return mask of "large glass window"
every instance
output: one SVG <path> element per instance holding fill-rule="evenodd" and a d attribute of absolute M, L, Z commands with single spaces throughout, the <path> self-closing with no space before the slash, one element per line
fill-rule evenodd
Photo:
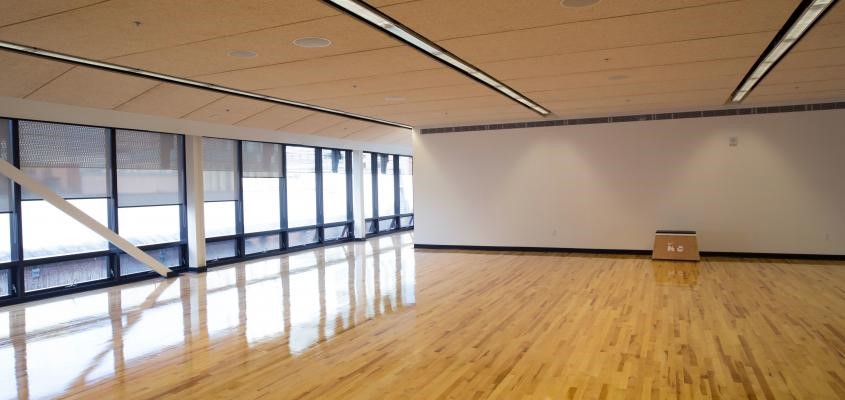
<path fill-rule="evenodd" d="M 120 234 L 135 245 L 145 245 L 181 241 L 181 205 L 184 199 L 182 176 L 182 138 L 177 135 L 125 130 L 116 130 L 116 145 L 118 204 L 118 230 Z"/>
<path fill-rule="evenodd" d="M 29 121 L 19 121 L 20 160 L 22 170 L 74 204 L 104 225 L 108 222 L 109 172 L 108 129 L 102 128 L 57 124 Z M 35 258 L 103 250 L 108 249 L 108 243 L 90 230 L 42 200 L 36 195 L 24 190 L 22 194 L 22 221 L 24 258 Z"/>
<path fill-rule="evenodd" d="M 242 147 L 243 180 L 242 178 L 244 232 L 258 232 L 280 229 L 280 187 L 282 175 L 282 146 L 277 144 L 244 141 Z"/>
<path fill-rule="evenodd" d="M 203 168 L 205 237 L 214 237 L 234 235 L 237 233 L 236 220 L 236 203 L 238 196 L 238 166 L 237 141 L 233 140 L 209 138 L 203 138 Z"/>
<path fill-rule="evenodd" d="M 374 213 L 373 200 L 373 174 L 372 167 L 374 154 L 366 152 L 363 155 L 362 165 L 363 171 L 364 204 L 365 212 L 365 218 L 373 218 Z"/>
<path fill-rule="evenodd" d="M 378 162 L 377 169 L 378 199 L 378 211 L 380 217 L 390 216 L 396 214 L 394 193 L 395 189 L 395 183 L 394 178 L 395 174 L 394 165 L 394 155 L 379 154 L 377 157 Z"/>
<path fill-rule="evenodd" d="M 10 179 L 4 176 L 0 176 L 0 263 L 4 262 L 8 262 L 12 260 L 11 249 L 11 237 L 10 233 L 11 221 L 11 213 L 14 209 L 12 183 Z M 5 119 L 0 119 L 0 159 L 8 162 L 12 162 L 11 145 L 12 141 L 11 136 L 10 121 Z M 2 285 L 0 285 L 0 291 L 2 291 Z M 0 270 L 0 274 L 4 273 Z"/>
<path fill-rule="evenodd" d="M 323 205 L 324 223 L 344 222 L 349 219 L 347 204 L 347 171 L 346 167 L 347 155 L 347 151 L 322 149 L 322 173 L 323 195 Z"/>
<path fill-rule="evenodd" d="M 286 146 L 287 198 L 287 205 L 288 227 L 297 227 L 317 225 L 316 198 L 317 189 L 316 184 L 316 167 L 315 152 L 313 148 L 290 146 Z"/>
<path fill-rule="evenodd" d="M 399 176 L 400 214 L 407 214 L 413 212 L 413 160 L 411 157 L 403 156 L 399 156 Z"/>

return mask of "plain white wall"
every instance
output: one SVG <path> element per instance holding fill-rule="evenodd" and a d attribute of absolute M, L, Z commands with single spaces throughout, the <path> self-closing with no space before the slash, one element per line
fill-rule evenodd
<path fill-rule="evenodd" d="M 651 249 L 655 229 L 697 229 L 702 251 L 823 254 L 845 254 L 845 110 L 821 111 L 506 130 L 414 135 L 415 241 L 419 244 L 547 247 L 606 249 Z M 736 147 L 728 146 L 731 136 L 739 139 Z"/>

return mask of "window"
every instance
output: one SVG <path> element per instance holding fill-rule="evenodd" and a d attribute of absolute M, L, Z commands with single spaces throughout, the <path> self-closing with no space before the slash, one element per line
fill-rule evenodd
<path fill-rule="evenodd" d="M 8 296 L 11 292 L 10 293 L 11 276 L 12 278 L 11 270 L 7 269 L 2 269 L 0 272 L 0 297 Z"/>
<path fill-rule="evenodd" d="M 205 202 L 204 207 L 205 229 L 205 234 L 207 238 L 232 235 L 236 234 L 236 202 L 232 201 L 220 201 L 216 202 Z"/>
<path fill-rule="evenodd" d="M 104 225 L 108 223 L 109 172 L 108 163 L 108 129 L 27 121 L 19 121 L 21 169 L 65 198 Z M 88 252 L 108 249 L 108 242 L 35 195 L 24 190 L 22 194 L 22 222 L 24 255 L 26 259 Z"/>
<path fill-rule="evenodd" d="M 234 240 L 224 240 L 226 241 L 211 242 L 206 244 L 206 259 L 209 261 L 213 261 L 221 259 L 230 258 L 237 256 L 236 246 L 237 242 Z"/>
<path fill-rule="evenodd" d="M 184 197 L 182 179 L 182 138 L 176 135 L 126 130 L 116 130 L 116 144 L 118 207 L 118 233 L 137 246 L 181 241 L 181 205 Z"/>
<path fill-rule="evenodd" d="M 271 235 L 267 235 L 250 237 L 245 239 L 245 254 L 253 254 L 266 252 L 280 249 L 280 236 L 276 233 Z"/>
<path fill-rule="evenodd" d="M 363 173 L 364 204 L 365 218 L 373 218 L 374 209 L 373 204 L 373 172 L 372 168 L 373 162 L 373 153 L 364 152 L 362 161 Z"/>
<path fill-rule="evenodd" d="M 280 203 L 280 187 L 282 175 L 282 146 L 277 144 L 244 141 L 242 147 L 243 180 L 242 178 L 244 232 L 257 232 L 281 229 Z"/>
<path fill-rule="evenodd" d="M 336 226 L 324 228 L 324 241 L 332 241 L 347 238 L 349 237 L 349 225 L 342 225 L 340 226 Z"/>
<path fill-rule="evenodd" d="M 34 266 L 28 266 L 24 268 L 24 285 L 27 292 L 59 287 L 100 280 L 108 278 L 108 257 L 103 256 L 99 257 L 43 264 Z"/>
<path fill-rule="evenodd" d="M 350 219 L 348 214 L 347 201 L 347 174 L 346 163 L 348 155 L 346 151 L 322 149 L 322 167 L 323 205 L 324 223 L 344 222 Z"/>
<path fill-rule="evenodd" d="M 236 220 L 236 202 L 238 198 L 238 154 L 237 141 L 223 139 L 203 138 L 203 168 L 205 237 L 213 237 L 235 235 L 237 231 Z"/>
<path fill-rule="evenodd" d="M 10 179 L 4 176 L 0 176 L 0 263 L 12 261 L 11 246 L 11 214 L 14 209 L 12 183 Z M 11 136 L 10 121 L 5 119 L 0 119 L 0 159 L 8 162 L 12 162 L 11 146 L 12 140 Z M 0 270 L 0 275 L 4 272 Z"/>
<path fill-rule="evenodd" d="M 316 184 L 316 169 L 315 150 L 311 148 L 291 146 L 286 146 L 287 195 L 288 227 L 297 227 L 317 225 L 316 198 L 317 189 Z"/>
<path fill-rule="evenodd" d="M 181 249 L 177 246 L 166 248 L 144 251 L 150 256 L 157 260 L 167 267 L 177 267 L 181 265 Z M 122 276 L 151 271 L 148 267 L 131 256 L 127 254 L 120 254 L 120 273 Z"/>
<path fill-rule="evenodd" d="M 378 203 L 378 212 L 380 217 L 396 215 L 394 191 L 395 187 L 394 175 L 395 177 L 394 164 L 394 155 L 377 154 L 377 159 L 378 163 L 377 167 Z"/>
<path fill-rule="evenodd" d="M 304 245 L 311 244 L 319 242 L 319 233 L 317 229 L 305 229 L 307 230 L 292 231 L 288 232 L 288 247 L 294 247 Z"/>
<path fill-rule="evenodd" d="M 413 160 L 411 157 L 403 156 L 399 156 L 399 192 L 400 208 L 399 213 L 404 214 L 413 213 Z"/>

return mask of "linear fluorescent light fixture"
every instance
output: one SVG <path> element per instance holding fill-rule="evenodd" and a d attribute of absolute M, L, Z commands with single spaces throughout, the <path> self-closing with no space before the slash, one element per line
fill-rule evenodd
<path fill-rule="evenodd" d="M 380 29 L 390 35 L 408 44 L 450 67 L 458 70 L 473 79 L 495 90 L 519 103 L 543 116 L 549 115 L 550 111 L 475 67 L 422 36 L 366 3 L 356 0 L 322 0 Z"/>
<path fill-rule="evenodd" d="M 805 0 L 795 12 L 776 38 L 769 46 L 763 56 L 758 60 L 732 95 L 730 103 L 740 103 L 777 63 L 803 36 L 837 0 Z"/>
<path fill-rule="evenodd" d="M 162 82 L 206 90 L 239 97 L 272 103 L 280 105 L 295 107 L 373 123 L 407 129 L 412 129 L 412 126 L 376 118 L 291 100 L 284 99 L 268 95 L 218 85 L 135 68 L 56 52 L 0 40 L 0 49 L 16 52 L 93 68 L 156 80 Z"/>

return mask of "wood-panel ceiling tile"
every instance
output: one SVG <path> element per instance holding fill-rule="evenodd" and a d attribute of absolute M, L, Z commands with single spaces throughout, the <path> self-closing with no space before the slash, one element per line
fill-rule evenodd
<path fill-rule="evenodd" d="M 559 101 L 590 100 L 617 97 L 679 92 L 708 91 L 718 89 L 723 90 L 726 95 L 733 91 L 738 82 L 733 75 L 725 76 L 705 77 L 694 79 L 664 80 L 656 82 L 634 83 L 618 83 L 611 85 L 605 85 L 529 92 L 524 93 L 534 100 L 542 104 Z"/>
<path fill-rule="evenodd" d="M 606 85 L 671 81 L 686 79 L 698 79 L 710 77 L 724 77 L 738 83 L 754 63 L 757 57 L 750 58 L 719 60 L 664 66 L 656 66 L 595 72 L 579 73 L 555 76 L 509 80 L 505 80 L 506 83 L 523 92 L 546 90 L 568 89 L 582 87 L 590 87 Z"/>
<path fill-rule="evenodd" d="M 479 35 L 496 32 L 519 30 L 535 27 L 565 24 L 575 22 L 610 18 L 726 2 L 723 0 L 674 0 L 652 1 L 603 1 L 593 6 L 580 8 L 562 7 L 559 1 L 535 0 L 518 0 L 500 1 L 478 0 L 422 0 L 390 6 L 381 6 L 380 10 L 432 40 Z"/>
<path fill-rule="evenodd" d="M 218 38 L 185 45 L 172 47 L 120 57 L 110 60 L 116 63 L 179 76 L 196 76 L 285 63 L 309 59 L 314 59 L 375 49 L 400 46 L 400 43 L 346 15 L 339 15 L 325 18 Z M 319 36 L 331 40 L 331 46 L 319 48 L 302 48 L 293 44 L 293 40 L 306 36 Z M 243 50 L 258 53 L 254 58 L 237 58 L 227 55 L 231 50 Z"/>
<path fill-rule="evenodd" d="M 225 124 L 234 124 L 238 122 L 249 118 L 273 106 L 269 103 L 260 101 L 231 96 L 226 96 L 201 107 L 183 117 L 192 120 Z"/>
<path fill-rule="evenodd" d="M 338 14 L 336 10 L 319 1 L 277 0 L 176 0 L 113 0 L 0 29 L 0 39 L 91 58 L 102 59 L 218 37 L 325 17 Z M 25 9 L 30 7 L 27 2 L 19 6 Z"/>
<path fill-rule="evenodd" d="M 627 96 L 609 97 L 585 100 L 572 100 L 547 102 L 543 104 L 558 115 L 567 115 L 568 110 L 599 109 L 612 107 L 635 106 L 645 104 L 681 104 L 699 107 L 720 107 L 726 102 L 732 90 L 718 89 L 700 90 L 684 92 L 660 93 Z"/>
<path fill-rule="evenodd" d="M 845 65 L 838 65 L 834 66 L 830 66 L 799 69 L 780 69 L 776 68 L 770 72 L 759 85 L 761 87 L 771 84 L 779 84 L 820 80 L 835 80 L 845 78 Z"/>
<path fill-rule="evenodd" d="M 75 67 L 40 88 L 28 96 L 29 99 L 77 106 L 112 109 L 154 87 L 157 83 L 151 80 L 84 67 Z"/>
<path fill-rule="evenodd" d="M 286 125 L 278 130 L 285 132 L 304 134 L 313 134 L 332 126 L 340 124 L 348 120 L 348 119 L 330 114 L 322 113 L 312 113 L 312 114 Z"/>
<path fill-rule="evenodd" d="M 247 90 L 270 89 L 285 86 L 376 76 L 406 71 L 421 70 L 439 68 L 439 64 L 432 60 L 407 47 L 390 48 L 289 63 L 210 75 L 199 77 L 200 80 Z"/>
<path fill-rule="evenodd" d="M 0 50 L 0 74 L 4 76 L 0 80 L 0 96 L 17 97 L 25 97 L 46 83 L 72 68 L 70 65 L 30 56 Z"/>
<path fill-rule="evenodd" d="M 223 94 L 171 84 L 159 84 L 159 85 L 119 106 L 117 110 L 136 113 L 164 116 L 178 118 L 223 97 Z"/>
<path fill-rule="evenodd" d="M 753 93 L 758 96 L 791 95 L 789 94 L 811 93 L 831 91 L 845 91 L 845 77 L 837 80 L 818 80 L 788 83 L 761 85 L 754 89 Z"/>
<path fill-rule="evenodd" d="M 279 106 L 274 106 L 270 108 L 241 121 L 237 123 L 237 126 L 262 129 L 276 130 L 295 121 L 315 113 L 308 110 L 293 107 Z"/>
<path fill-rule="evenodd" d="M 811 92 L 783 93 L 764 95 L 759 95 L 753 92 L 744 100 L 743 104 L 750 106 L 775 104 L 815 103 L 833 101 L 841 101 L 845 100 L 845 90 L 839 89 L 826 90 Z"/>
<path fill-rule="evenodd" d="M 50 0 L 5 0 L 0 3 L 0 27 L 22 22 L 58 13 L 98 3 L 104 0 L 64 0 L 60 1 Z"/>
<path fill-rule="evenodd" d="M 582 52 L 570 54 L 527 58 L 479 64 L 480 68 L 500 79 L 511 79 L 560 75 L 570 73 L 604 71 L 653 66 L 682 64 L 734 58 L 751 57 L 756 59 L 771 40 L 773 33 L 764 32 L 734 36 L 709 38 L 603 50 Z"/>
<path fill-rule="evenodd" d="M 404 133 L 410 136 L 411 134 L 409 130 L 388 126 L 371 124 L 368 128 L 352 133 L 345 138 L 349 140 L 364 141 L 371 141 L 379 137 L 392 133 Z"/>
<path fill-rule="evenodd" d="M 456 110 L 468 108 L 497 107 L 520 109 L 525 107 L 508 98 L 500 95 L 491 94 L 491 95 L 468 98 L 463 98 L 433 101 L 418 102 L 411 104 L 396 104 L 376 106 L 361 107 L 351 108 L 352 111 L 360 114 L 380 116 L 394 115 L 404 113 L 423 112 L 428 111 L 451 112 Z"/>
<path fill-rule="evenodd" d="M 465 85 L 405 90 L 400 90 L 356 96 L 347 96 L 336 98 L 319 99 L 320 105 L 341 109 L 348 109 L 373 106 L 387 106 L 399 104 L 407 104 L 412 105 L 419 102 L 442 101 L 468 97 L 488 96 L 497 92 L 482 85 L 470 83 Z"/>
<path fill-rule="evenodd" d="M 429 70 L 402 72 L 375 76 L 363 77 L 283 87 L 262 91 L 263 93 L 281 97 L 305 101 L 348 96 L 355 96 L 396 91 L 465 84 L 471 82 L 464 76 L 446 68 L 439 68 Z"/>
<path fill-rule="evenodd" d="M 372 124 L 367 122 L 355 120 L 347 120 L 339 124 L 333 125 L 317 131 L 314 134 L 321 136 L 340 138 L 344 138 L 354 133 L 368 128 L 372 126 Z"/>
<path fill-rule="evenodd" d="M 797 5 L 796 0 L 748 0 L 648 14 L 635 15 L 619 18 L 584 22 L 455 39 L 437 42 L 442 46 L 472 63 L 476 64 L 501 60 L 541 56 L 661 43 L 672 41 L 684 41 L 719 36 L 737 35 L 765 31 L 777 32 Z"/>
<path fill-rule="evenodd" d="M 781 70 L 786 70 L 803 69 L 830 66 L 845 65 L 845 47 L 840 48 L 835 48 L 815 50 L 803 51 L 794 53 L 790 52 L 773 68 L 772 73 Z"/>

